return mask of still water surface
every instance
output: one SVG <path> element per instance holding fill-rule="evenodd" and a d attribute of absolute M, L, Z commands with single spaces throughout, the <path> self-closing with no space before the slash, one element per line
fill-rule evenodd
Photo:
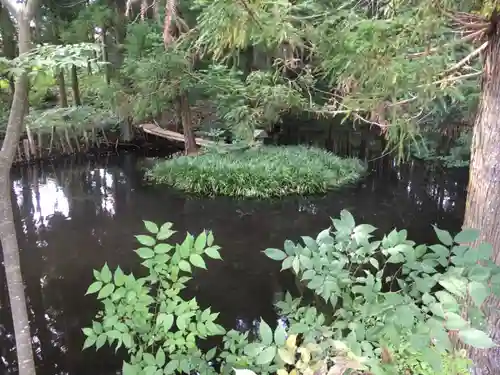
<path fill-rule="evenodd" d="M 21 250 L 21 259 L 39 375 L 100 375 L 116 373 L 121 359 L 110 350 L 80 350 L 84 339 L 80 329 L 89 324 L 98 307 L 93 298 L 84 294 L 92 279 L 92 269 L 101 267 L 106 261 L 112 268 L 119 265 L 126 271 L 141 271 L 138 259 L 132 250 L 137 247 L 133 235 L 143 232 L 142 219 L 160 223 L 171 221 L 179 232 L 178 241 L 187 231 L 198 233 L 205 228 L 214 230 L 217 245 L 222 246 L 223 261 L 207 261 L 208 271 L 201 270 L 196 273 L 188 292 L 189 296 L 196 296 L 200 304 L 221 312 L 220 321 L 227 328 L 249 328 L 259 316 L 269 321 L 276 319 L 272 304 L 289 280 L 279 270 L 279 264 L 266 258 L 261 251 L 268 247 L 280 247 L 287 238 L 296 240 L 301 235 L 314 235 L 330 225 L 329 217 L 338 215 L 341 209 L 349 209 L 359 222 L 370 223 L 385 231 L 395 227 L 408 229 L 411 238 L 420 242 L 434 242 L 431 224 L 436 223 L 447 230 L 459 230 L 464 210 L 467 170 L 430 171 L 416 164 L 399 168 L 374 166 L 371 175 L 357 185 L 323 196 L 311 198 L 291 198 L 272 202 L 238 201 L 225 198 L 207 199 L 189 197 L 165 187 L 149 186 L 142 181 L 141 158 L 125 153 L 82 164 L 69 161 L 64 165 L 23 168 L 12 172 L 12 187 L 17 233 Z M 0 266 L 0 373 L 16 373 L 12 325 L 3 270 Z"/>

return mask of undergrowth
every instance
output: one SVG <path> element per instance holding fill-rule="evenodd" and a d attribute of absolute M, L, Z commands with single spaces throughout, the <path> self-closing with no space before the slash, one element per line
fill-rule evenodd
<path fill-rule="evenodd" d="M 304 195 L 323 193 L 331 189 L 354 182 L 360 178 L 365 169 L 359 160 L 350 158 L 344 159 L 320 149 L 297 146 L 280 147 L 276 146 L 267 146 L 223 153 L 215 149 L 211 149 L 205 153 L 195 156 L 183 156 L 158 163 L 147 174 L 148 179 L 157 183 L 164 183 L 183 191 L 211 196 L 227 196 L 253 198 L 263 198 L 278 197 L 295 194 Z"/>

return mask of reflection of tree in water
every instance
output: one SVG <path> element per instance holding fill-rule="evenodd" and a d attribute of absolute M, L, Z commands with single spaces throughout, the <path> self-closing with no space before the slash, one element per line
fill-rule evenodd
<path fill-rule="evenodd" d="M 20 243 L 22 268 L 27 287 L 26 291 L 33 343 L 39 373 L 54 374 L 65 373 L 73 367 L 71 358 L 67 359 L 68 353 L 78 354 L 81 350 L 81 343 L 74 336 L 80 336 L 80 328 L 88 318 L 77 311 L 68 311 L 67 307 L 72 304 L 65 298 L 78 299 L 83 298 L 84 290 L 76 290 L 76 296 L 65 284 L 64 269 L 74 263 L 78 264 L 78 254 L 69 250 L 65 256 L 58 248 L 52 249 L 50 245 L 64 240 L 69 248 L 76 245 L 69 240 L 73 232 L 76 240 L 86 237 L 92 239 L 86 242 L 93 245 L 99 244 L 108 222 L 112 220 L 116 212 L 116 198 L 117 190 L 130 190 L 130 187 L 120 187 L 127 183 L 127 178 L 122 171 L 89 164 L 75 167 L 69 165 L 57 170 L 47 168 L 40 170 L 33 167 L 22 168 L 13 179 L 13 191 L 17 205 L 14 209 L 18 235 Z M 10 370 L 15 370 L 15 343 L 12 334 L 12 323 L 8 308 L 8 295 L 2 289 L 1 321 L 8 323 L 0 326 L 1 357 L 3 365 Z"/>
<path fill-rule="evenodd" d="M 18 206 L 14 211 L 20 245 L 22 266 L 25 282 L 39 375 L 66 373 L 75 374 L 112 372 L 121 362 L 112 350 L 81 352 L 82 338 L 81 327 L 88 325 L 98 308 L 95 299 L 84 297 L 86 287 L 91 283 L 92 269 L 108 262 L 111 268 L 119 264 L 124 269 L 137 271 L 137 260 L 131 249 L 134 244 L 133 235 L 142 231 L 142 219 L 157 221 L 173 221 L 181 237 L 188 231 L 195 234 L 207 227 L 214 230 L 216 241 L 223 249 L 224 262 L 209 262 L 209 271 L 197 273 L 187 293 L 197 298 L 201 306 L 211 306 L 220 313 L 221 323 L 227 328 L 256 331 L 261 316 L 271 325 L 277 324 L 277 317 L 271 306 L 293 282 L 290 273 L 279 273 L 279 265 L 265 257 L 261 252 L 265 247 L 281 247 L 286 237 L 297 241 L 300 235 L 314 235 L 330 224 L 329 217 L 338 215 L 342 208 L 349 209 L 360 223 L 369 221 L 385 232 L 395 226 L 409 229 L 410 236 L 419 241 L 428 241 L 434 238 L 430 224 L 436 222 L 443 227 L 456 230 L 460 228 L 466 180 L 458 173 L 426 170 L 417 164 L 396 168 L 387 160 L 378 160 L 371 163 L 373 174 L 354 186 L 321 197 L 301 198 L 294 197 L 273 202 L 237 201 L 229 199 L 190 199 L 165 189 L 136 188 L 135 161 L 119 159 L 120 166 L 109 167 L 104 163 L 68 164 L 55 168 L 25 168 L 13 176 L 13 192 Z M 14 369 L 12 326 L 8 310 L 7 295 L 2 283 L 0 313 L 0 344 L 2 358 Z"/>

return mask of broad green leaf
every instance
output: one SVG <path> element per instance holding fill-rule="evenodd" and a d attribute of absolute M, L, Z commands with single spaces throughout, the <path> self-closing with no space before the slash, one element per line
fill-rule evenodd
<path fill-rule="evenodd" d="M 92 283 L 87 290 L 86 295 L 91 294 L 97 293 L 102 287 L 103 285 L 104 284 L 100 281 L 95 281 L 97 282 Z"/>
<path fill-rule="evenodd" d="M 206 244 L 208 247 L 212 246 L 214 241 L 214 237 L 212 231 L 209 231 L 207 235 L 207 239 Z"/>
<path fill-rule="evenodd" d="M 164 374 L 166 375 L 170 375 L 174 373 L 179 367 L 180 365 L 179 360 L 172 360 L 165 366 L 164 370 Z"/>
<path fill-rule="evenodd" d="M 222 259 L 218 250 L 218 247 L 216 246 L 212 246 L 214 247 L 209 247 L 205 249 L 204 253 L 208 256 L 213 259 Z"/>
<path fill-rule="evenodd" d="M 466 344 L 478 349 L 488 349 L 497 346 L 488 335 L 484 332 L 473 328 L 468 329 L 460 330 L 458 334 L 460 339 Z"/>
<path fill-rule="evenodd" d="M 148 259 L 154 257 L 155 253 L 151 248 L 143 247 L 136 250 L 135 251 L 139 256 L 140 258 L 144 259 Z"/>
<path fill-rule="evenodd" d="M 455 313 L 451 312 L 447 312 L 446 315 L 445 327 L 449 330 L 458 330 L 465 329 L 469 325 L 467 321 L 466 321 L 459 315 Z"/>
<path fill-rule="evenodd" d="M 312 238 L 307 236 L 303 236 L 301 237 L 306 247 L 312 251 L 312 252 L 316 252 L 318 250 L 318 246 L 317 241 Z M 281 259 L 275 259 L 278 260 L 283 260 Z"/>
<path fill-rule="evenodd" d="M 108 297 L 113 293 L 115 289 L 115 285 L 113 284 L 106 284 L 99 292 L 97 298 L 99 299 L 103 299 Z"/>
<path fill-rule="evenodd" d="M 204 231 L 198 235 L 195 241 L 194 246 L 196 252 L 198 253 L 202 253 L 204 248 L 205 248 L 207 239 L 207 235 L 206 231 Z"/>
<path fill-rule="evenodd" d="M 274 336 L 274 341 L 277 346 L 284 346 L 286 342 L 286 340 L 287 334 L 285 328 L 281 325 L 277 325 L 279 326 L 275 329 Z"/>
<path fill-rule="evenodd" d="M 285 348 L 279 348 L 278 351 L 279 357 L 287 364 L 291 365 L 295 364 L 295 356 L 294 352 Z"/>
<path fill-rule="evenodd" d="M 281 250 L 273 248 L 269 248 L 264 251 L 265 255 L 271 259 L 278 261 L 282 261 L 283 260 L 287 257 L 286 253 Z"/>
<path fill-rule="evenodd" d="M 156 365 L 161 368 L 162 367 L 164 366 L 166 361 L 166 357 L 165 353 L 161 347 L 157 351 L 155 359 L 156 361 Z"/>
<path fill-rule="evenodd" d="M 276 355 L 276 347 L 272 346 L 263 350 L 257 357 L 255 361 L 256 365 L 266 365 L 272 362 L 274 359 Z"/>
<path fill-rule="evenodd" d="M 145 226 L 148 231 L 149 232 L 153 234 L 157 234 L 159 231 L 158 225 L 153 222 L 149 221 L 143 221 Z"/>
<path fill-rule="evenodd" d="M 83 328 L 82 331 L 86 336 L 95 336 L 95 334 L 93 330 L 94 329 L 88 328 Z"/>
<path fill-rule="evenodd" d="M 122 338 L 123 345 L 127 348 L 132 348 L 133 344 L 133 340 L 131 335 L 128 333 L 123 333 Z"/>
<path fill-rule="evenodd" d="M 397 253 L 392 255 L 387 259 L 387 263 L 397 263 L 395 264 L 403 263 L 405 259 L 403 254 L 399 253 Z"/>
<path fill-rule="evenodd" d="M 154 247 L 154 252 L 157 254 L 163 254 L 167 253 L 174 248 L 173 247 L 173 246 L 168 244 L 162 243 L 158 244 Z"/>
<path fill-rule="evenodd" d="M 102 333 L 104 334 L 100 334 L 96 341 L 96 349 L 101 349 L 99 348 L 103 347 L 106 342 L 107 338 L 106 334 Z"/>
<path fill-rule="evenodd" d="M 376 269 L 378 270 L 379 268 L 379 263 L 377 259 L 373 258 L 369 258 L 369 261 L 372 266 Z"/>
<path fill-rule="evenodd" d="M 422 358 L 424 358 L 426 362 L 430 365 L 435 372 L 439 374 L 442 370 L 442 357 L 440 353 L 434 348 L 428 347 L 424 347 L 421 352 L 422 354 Z"/>
<path fill-rule="evenodd" d="M 159 313 L 157 317 L 156 324 L 157 326 L 162 325 L 165 332 L 169 331 L 173 325 L 174 320 L 174 316 L 172 314 L 160 313 Z"/>
<path fill-rule="evenodd" d="M 480 232 L 478 230 L 474 229 L 463 229 L 462 231 L 455 236 L 454 240 L 455 242 L 460 244 L 465 243 L 471 243 L 477 240 L 479 237 Z"/>
<path fill-rule="evenodd" d="M 88 336 L 84 342 L 83 346 L 83 350 L 84 350 L 90 347 L 96 343 L 97 336 L 96 338 L 95 334 L 94 336 Z"/>
<path fill-rule="evenodd" d="M 446 246 L 452 246 L 453 244 L 453 239 L 448 231 L 442 230 L 438 228 L 438 227 L 434 225 L 433 227 L 436 234 L 440 242 Z"/>
<path fill-rule="evenodd" d="M 126 277 L 120 267 L 117 267 L 114 274 L 114 282 L 116 286 L 121 286 L 125 284 Z"/>
<path fill-rule="evenodd" d="M 122 370 L 122 375 L 139 375 L 139 373 L 134 365 L 132 365 L 124 361 L 123 363 Z"/>
<path fill-rule="evenodd" d="M 184 260 L 180 260 L 179 264 L 178 265 L 180 270 L 191 273 L 192 271 L 191 266 L 188 262 Z"/>
<path fill-rule="evenodd" d="M 257 356 L 264 350 L 266 346 L 260 343 L 250 343 L 244 347 L 244 352 L 247 356 L 251 357 L 255 357 Z"/>
<path fill-rule="evenodd" d="M 143 245 L 143 246 L 152 247 L 156 244 L 156 239 L 150 236 L 146 235 L 137 235 L 135 236 L 139 243 Z"/>
<path fill-rule="evenodd" d="M 251 370 L 247 369 L 241 369 L 233 368 L 235 375 L 257 375 L 256 373 Z"/>
<path fill-rule="evenodd" d="M 206 265 L 205 262 L 202 257 L 198 254 L 191 254 L 189 258 L 190 263 L 194 266 L 200 268 L 206 269 Z"/>
<path fill-rule="evenodd" d="M 481 306 L 486 299 L 490 294 L 490 290 L 488 286 L 482 283 L 474 281 L 473 281 L 469 283 L 469 294 L 471 298 L 476 305 L 478 307 L 482 307 Z"/>
<path fill-rule="evenodd" d="M 154 366 L 156 365 L 156 361 L 155 356 L 149 353 L 143 353 L 143 358 L 146 364 L 150 366 Z"/>
<path fill-rule="evenodd" d="M 268 324 L 263 320 L 261 319 L 260 325 L 259 328 L 259 334 L 261 338 L 262 343 L 265 345 L 271 345 L 273 342 L 273 334 L 272 330 Z"/>
<path fill-rule="evenodd" d="M 107 264 L 108 263 L 105 263 L 100 273 L 100 280 L 104 282 L 102 283 L 107 283 L 111 282 L 112 278 L 112 273 Z"/>

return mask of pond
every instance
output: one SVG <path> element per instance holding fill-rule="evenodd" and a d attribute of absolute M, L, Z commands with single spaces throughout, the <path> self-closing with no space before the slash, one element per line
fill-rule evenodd
<path fill-rule="evenodd" d="M 171 221 L 179 232 L 178 241 L 187 231 L 198 233 L 206 228 L 214 231 L 216 243 L 222 247 L 223 261 L 207 261 L 208 270 L 197 271 L 187 293 L 197 298 L 201 306 L 211 306 L 213 311 L 221 311 L 220 321 L 226 328 L 249 327 L 261 317 L 269 321 L 276 320 L 273 303 L 290 280 L 281 272 L 279 264 L 266 258 L 261 251 L 268 247 L 281 247 L 286 238 L 296 240 L 301 235 L 315 235 L 330 224 L 329 216 L 337 216 L 341 209 L 348 209 L 360 223 L 365 222 L 387 231 L 395 227 L 408 229 L 410 237 L 419 242 L 434 242 L 431 224 L 436 223 L 444 229 L 459 231 L 465 206 L 466 170 L 429 170 L 415 163 L 397 169 L 386 163 L 374 164 L 370 175 L 358 184 L 320 197 L 308 198 L 295 197 L 272 202 L 238 201 L 224 198 L 208 199 L 189 197 L 165 187 L 149 186 L 143 182 L 142 158 L 131 154 L 105 156 L 97 160 L 80 163 L 71 160 L 55 165 L 47 164 L 42 167 L 23 167 L 12 172 L 12 187 L 15 217 L 21 253 L 21 259 L 39 375 L 96 375 L 113 374 L 120 368 L 121 358 L 109 349 L 97 352 L 93 349 L 82 352 L 83 336 L 81 328 L 88 325 L 98 308 L 93 296 L 83 296 L 92 279 L 92 269 L 101 267 L 106 261 L 112 268 L 120 265 L 124 270 L 141 272 L 138 259 L 133 251 L 138 246 L 133 236 L 143 231 L 142 219 L 160 223 Z M 0 372 L 16 373 L 12 325 L 3 270 L 0 266 Z"/>

